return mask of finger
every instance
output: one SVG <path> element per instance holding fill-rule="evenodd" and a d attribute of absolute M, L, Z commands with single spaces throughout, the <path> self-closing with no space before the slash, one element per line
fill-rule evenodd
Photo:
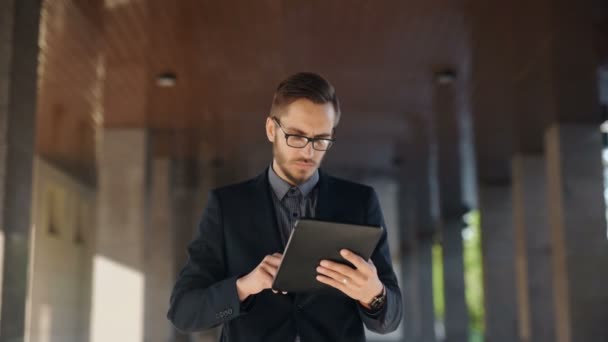
<path fill-rule="evenodd" d="M 359 279 L 355 278 L 349 278 L 348 280 L 346 276 L 342 274 L 327 268 L 320 266 L 317 267 L 317 272 L 328 277 L 333 279 L 339 282 L 344 282 L 344 279 L 346 279 L 351 283 L 356 286 L 360 286 L 363 284 Z"/>
<path fill-rule="evenodd" d="M 269 263 L 278 265 L 279 262 L 280 264 L 281 258 L 275 255 L 268 255 L 263 258 L 262 263 Z"/>
<path fill-rule="evenodd" d="M 366 260 L 365 260 L 358 255 L 346 249 L 342 249 L 340 253 L 344 258 L 350 262 L 358 269 L 365 273 L 365 271 L 369 270 L 369 265 Z"/>
<path fill-rule="evenodd" d="M 354 269 L 349 266 L 326 260 L 321 261 L 321 266 L 327 268 L 343 275 L 349 278 L 354 279 L 359 283 L 362 283 L 366 281 L 366 277 L 361 273 L 357 270 Z"/>
<path fill-rule="evenodd" d="M 344 284 L 333 279 L 322 275 L 318 275 L 316 278 L 319 282 L 323 283 L 339 290 L 344 293 L 350 296 L 348 292 L 348 290 Z"/>
<path fill-rule="evenodd" d="M 281 293 L 285 295 L 288 293 L 284 291 Z"/>
<path fill-rule="evenodd" d="M 264 263 L 260 265 L 260 269 L 264 271 L 267 275 L 274 279 L 275 276 L 276 278 L 277 269 L 271 265 L 269 265 L 265 263 Z"/>
<path fill-rule="evenodd" d="M 279 267 L 282 259 L 280 257 L 273 255 L 266 257 L 263 262 L 270 264 L 276 267 Z"/>
<path fill-rule="evenodd" d="M 276 277 L 276 276 L 278 272 L 278 267 L 276 267 L 272 265 L 266 263 L 262 265 L 261 265 L 273 278 Z"/>

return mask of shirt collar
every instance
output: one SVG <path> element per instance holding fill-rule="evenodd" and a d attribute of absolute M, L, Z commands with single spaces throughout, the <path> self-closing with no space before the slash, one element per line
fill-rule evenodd
<path fill-rule="evenodd" d="M 273 191 L 279 200 L 282 200 L 292 186 L 292 185 L 287 182 L 278 176 L 271 165 L 268 169 L 268 179 L 271 187 Z M 317 184 L 319 180 L 319 173 L 317 169 L 314 174 L 305 182 L 297 186 L 301 193 L 305 197 L 310 193 Z"/>

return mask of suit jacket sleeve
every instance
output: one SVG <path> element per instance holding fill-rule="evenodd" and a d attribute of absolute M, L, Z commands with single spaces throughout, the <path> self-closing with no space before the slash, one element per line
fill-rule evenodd
<path fill-rule="evenodd" d="M 379 278 L 386 288 L 386 302 L 378 312 L 370 313 L 361 306 L 358 307 L 363 321 L 366 327 L 370 330 L 384 335 L 397 329 L 402 319 L 403 312 L 401 291 L 398 284 L 392 265 L 384 219 L 376 193 L 371 189 L 370 199 L 367 207 L 366 220 L 368 225 L 378 225 L 383 227 L 383 232 L 376 248 L 371 258 L 377 270 Z"/>
<path fill-rule="evenodd" d="M 208 204 L 200 223 L 197 236 L 188 246 L 188 261 L 181 271 L 172 292 L 170 300 L 170 307 L 167 317 L 177 329 L 186 332 L 198 331 L 214 327 L 245 313 L 245 307 L 240 304 L 236 287 L 237 277 L 226 277 L 226 264 L 224 254 L 224 239 L 221 208 L 219 198 L 215 192 L 210 192 Z"/>

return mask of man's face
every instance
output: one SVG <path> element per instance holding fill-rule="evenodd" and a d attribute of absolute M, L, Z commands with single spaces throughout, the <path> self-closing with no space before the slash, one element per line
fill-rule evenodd
<path fill-rule="evenodd" d="M 320 151 L 313 149 L 311 141 L 303 148 L 295 148 L 287 145 L 284 133 L 274 120 L 268 118 L 266 124 L 266 131 L 268 139 L 273 143 L 274 170 L 278 175 L 294 185 L 301 184 L 310 178 L 319 167 L 327 151 Z M 285 133 L 302 135 L 312 138 L 331 138 L 335 119 L 335 113 L 331 103 L 323 104 L 316 104 L 307 99 L 298 99 L 284 109 L 285 113 L 280 118 L 280 123 Z"/>

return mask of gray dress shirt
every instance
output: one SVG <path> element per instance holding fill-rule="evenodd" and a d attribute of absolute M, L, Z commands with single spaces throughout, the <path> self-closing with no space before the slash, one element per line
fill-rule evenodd
<path fill-rule="evenodd" d="M 309 180 L 297 186 L 292 186 L 276 174 L 271 166 L 268 170 L 268 177 L 272 192 L 273 203 L 276 213 L 278 226 L 284 246 L 285 246 L 296 221 L 302 217 L 315 218 L 315 210 L 318 194 L 316 186 L 319 180 L 319 175 L 317 170 Z"/>
<path fill-rule="evenodd" d="M 268 170 L 268 177 L 272 192 L 273 203 L 276 213 L 278 226 L 284 247 L 286 245 L 292 230 L 297 220 L 303 217 L 311 218 L 315 218 L 315 210 L 318 194 L 316 186 L 319 180 L 318 169 L 309 180 L 297 186 L 292 186 L 276 174 L 271 166 Z M 300 342 L 300 337 L 296 336 L 295 342 Z"/>

